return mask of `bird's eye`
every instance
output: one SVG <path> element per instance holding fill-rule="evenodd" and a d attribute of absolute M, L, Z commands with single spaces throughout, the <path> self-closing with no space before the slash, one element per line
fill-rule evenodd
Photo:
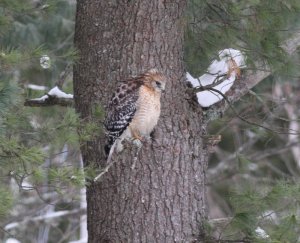
<path fill-rule="evenodd" d="M 161 83 L 157 81 L 155 82 L 158 87 L 161 87 Z"/>

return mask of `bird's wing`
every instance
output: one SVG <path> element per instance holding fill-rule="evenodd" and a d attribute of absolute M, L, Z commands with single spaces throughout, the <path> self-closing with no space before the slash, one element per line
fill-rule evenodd
<path fill-rule="evenodd" d="M 116 91 L 113 96 L 109 103 L 105 120 L 104 124 L 108 137 L 108 143 L 105 148 L 107 155 L 109 152 L 111 147 L 117 138 L 119 138 L 128 126 L 133 118 L 135 114 L 137 108 L 136 104 L 139 96 L 139 88 L 141 85 L 141 83 L 130 80 L 131 81 L 124 81 L 119 84 Z"/>

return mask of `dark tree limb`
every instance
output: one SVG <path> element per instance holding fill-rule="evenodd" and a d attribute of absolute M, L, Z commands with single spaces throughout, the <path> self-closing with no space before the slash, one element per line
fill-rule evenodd
<path fill-rule="evenodd" d="M 60 97 L 51 94 L 50 90 L 49 93 L 45 94 L 44 98 L 29 99 L 25 99 L 24 106 L 41 107 L 58 105 L 61 106 L 74 106 L 74 103 L 73 98 Z M 71 73 L 72 69 L 72 65 L 70 62 L 61 73 L 59 78 L 55 84 L 55 85 L 59 90 L 63 88 L 62 87 L 68 75 Z"/>
<path fill-rule="evenodd" d="M 74 106 L 74 102 L 72 98 L 61 98 L 56 96 L 52 96 L 48 94 L 47 95 L 48 97 L 44 99 L 29 99 L 25 100 L 24 105 L 25 106 L 38 107 L 42 107 L 58 105 L 61 106 L 72 107 Z"/>

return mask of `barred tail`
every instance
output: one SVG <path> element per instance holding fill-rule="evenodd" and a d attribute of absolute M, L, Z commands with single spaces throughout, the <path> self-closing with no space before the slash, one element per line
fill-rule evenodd
<path fill-rule="evenodd" d="M 114 136 L 109 136 L 108 138 L 108 142 L 104 147 L 106 158 L 107 159 L 109 155 L 110 151 L 111 150 L 114 143 L 116 139 Z"/>
<path fill-rule="evenodd" d="M 106 157 L 106 160 L 108 156 L 111 148 L 112 146 L 112 144 L 106 144 L 104 148 Z"/>

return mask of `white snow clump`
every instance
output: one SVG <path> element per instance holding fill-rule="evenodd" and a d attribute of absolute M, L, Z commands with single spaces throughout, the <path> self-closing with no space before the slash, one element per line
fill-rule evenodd
<path fill-rule="evenodd" d="M 243 68 L 246 67 L 245 62 L 245 58 L 243 54 L 239 50 L 231 49 L 225 49 L 220 51 L 219 52 L 219 60 L 214 60 L 207 69 L 207 73 L 204 74 L 198 78 L 192 77 L 190 73 L 187 72 L 186 75 L 187 81 L 191 83 L 193 87 L 198 87 L 210 85 L 219 81 L 223 80 L 221 83 L 213 87 L 213 88 L 218 90 L 224 94 L 230 89 L 236 79 L 238 75 L 236 70 L 231 68 L 232 62 L 239 68 Z M 205 91 L 201 91 L 197 93 L 198 103 L 203 107 L 208 107 L 222 100 L 224 98 L 219 94 L 212 91 L 207 90 Z"/>

